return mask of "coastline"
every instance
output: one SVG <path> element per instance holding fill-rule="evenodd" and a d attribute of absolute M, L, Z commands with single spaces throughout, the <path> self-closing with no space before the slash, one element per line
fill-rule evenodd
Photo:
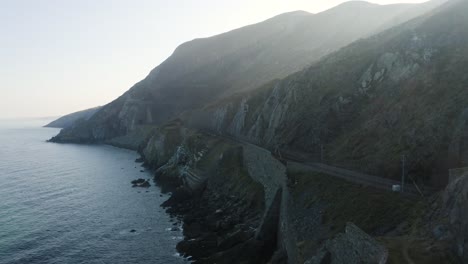
<path fill-rule="evenodd" d="M 138 142 L 131 149 L 141 155 L 139 159 L 154 176 L 154 182 L 171 197 L 161 205 L 172 216 L 182 223 L 183 239 L 176 247 L 182 256 L 195 263 L 321 263 L 331 256 L 334 259 L 350 259 L 372 263 L 388 258 L 393 261 L 402 249 L 393 241 L 404 241 L 407 236 L 414 236 L 436 245 L 439 249 L 429 254 L 434 258 L 451 258 L 446 241 L 434 241 L 430 234 L 430 228 L 421 224 L 425 216 L 423 203 L 397 194 L 376 189 L 371 186 L 361 185 L 305 169 L 290 162 L 282 162 L 275 158 L 270 151 L 251 145 L 184 127 L 181 122 L 175 122 L 154 129 L 147 137 L 135 137 L 131 140 L 127 137 L 124 142 Z M 350 251 L 340 250 L 349 243 L 357 246 Z M 418 244 L 414 250 L 424 252 L 424 244 Z M 427 258 L 427 252 L 416 257 L 422 259 Z M 117 148 L 127 145 L 125 144 L 117 144 Z M 413 210 L 419 211 L 418 215 L 414 215 Z M 420 232 L 415 236 L 413 230 Z"/>

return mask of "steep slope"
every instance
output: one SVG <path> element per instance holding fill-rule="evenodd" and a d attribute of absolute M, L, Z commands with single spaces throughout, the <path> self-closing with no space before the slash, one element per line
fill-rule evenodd
<path fill-rule="evenodd" d="M 88 109 L 63 116 L 53 121 L 46 125 L 44 126 L 47 127 L 62 128 L 66 128 L 71 126 L 77 121 L 81 119 L 88 120 L 102 107 L 96 107 L 94 108 Z"/>
<path fill-rule="evenodd" d="M 411 177 L 438 185 L 446 185 L 448 168 L 467 166 L 468 110 L 466 103 L 468 99 L 468 78 L 465 72 L 468 67 L 468 20 L 464 14 L 468 7 L 466 1 L 450 1 L 438 10 L 401 26 L 364 40 L 359 41 L 327 57 L 320 62 L 283 80 L 274 81 L 258 90 L 237 95 L 212 105 L 199 113 L 189 115 L 186 119 L 194 125 L 227 134 L 278 150 L 308 153 L 312 159 L 319 160 L 320 155 L 329 163 L 392 178 L 399 178 L 401 169 L 400 157 L 406 155 L 406 168 Z"/>
<path fill-rule="evenodd" d="M 212 101 L 236 92 L 255 88 L 277 78 L 282 78 L 301 69 L 328 54 L 356 40 L 370 35 L 413 17 L 432 8 L 433 4 L 412 5 L 404 4 L 383 6 L 361 2 L 350 2 L 316 15 L 303 12 L 295 12 L 281 15 L 260 23 L 209 38 L 190 41 L 178 47 L 172 56 L 154 70 L 144 79 L 115 101 L 104 107 L 91 119 L 72 129 L 65 130 L 54 141 L 86 141 L 91 142 L 100 141 L 124 135 L 133 130 L 139 125 L 148 124 L 160 124 L 182 112 L 201 107 Z"/>

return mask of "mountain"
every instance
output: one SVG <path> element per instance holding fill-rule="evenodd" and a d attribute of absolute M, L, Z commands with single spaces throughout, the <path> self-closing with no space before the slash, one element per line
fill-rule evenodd
<path fill-rule="evenodd" d="M 179 105 L 180 109 L 170 114 L 178 117 L 160 126 L 148 125 L 158 122 L 139 118 L 144 115 L 153 118 L 154 99 L 149 84 L 159 83 L 160 79 L 146 79 L 121 98 L 105 107 L 86 122 L 80 122 L 62 132 L 55 141 L 96 142 L 127 133 L 141 139 L 140 144 L 126 138 L 113 143 L 138 148 L 145 165 L 154 170 L 155 179 L 162 188 L 171 192 L 171 198 L 164 203 L 168 211 L 183 221 L 184 240 L 178 243 L 177 248 L 182 255 L 203 263 L 468 263 L 468 242 L 466 211 L 467 174 L 452 178 L 443 195 L 427 185 L 442 187 L 448 183 L 448 169 L 468 166 L 468 77 L 465 72 L 468 67 L 468 18 L 465 14 L 468 7 L 467 0 L 451 0 L 437 8 L 375 35 L 358 40 L 336 51 L 329 53 L 303 69 L 284 78 L 271 80 L 257 88 L 249 89 L 236 88 L 222 89 L 207 100 L 194 97 L 194 105 Z M 399 195 L 391 187 L 400 182 L 361 175 L 357 171 L 400 180 L 403 156 L 407 183 L 422 188 L 421 196 L 407 190 Z M 334 10 L 372 6 L 361 2 L 353 2 L 338 7 Z M 148 97 L 147 101 L 130 100 L 144 91 Z M 414 11 L 406 11 L 395 16 L 395 20 Z M 161 93 L 167 104 L 174 98 Z M 182 92 L 185 86 L 168 86 Z M 182 78 L 166 84 L 185 82 Z M 381 181 L 388 182 L 383 186 L 378 186 Z M 199 74 L 208 77 L 200 68 Z"/>
<path fill-rule="evenodd" d="M 46 125 L 44 126 L 46 127 L 61 128 L 67 128 L 72 126 L 76 121 L 81 120 L 88 120 L 102 107 L 97 107 L 89 109 L 88 109 L 66 115 L 55 120 Z"/>
<path fill-rule="evenodd" d="M 468 109 L 466 103 L 468 99 L 468 77 L 465 72 L 468 66 L 468 19 L 464 14 L 468 7 L 466 1 L 451 1 L 442 7 L 421 17 L 372 37 L 358 41 L 330 55 L 308 68 L 281 80 L 277 80 L 251 92 L 241 93 L 208 106 L 204 110 L 188 114 L 185 118 L 187 123 L 224 134 L 247 140 L 274 150 L 304 154 L 331 164 L 398 180 L 401 176 L 402 156 L 406 159 L 405 168 L 410 178 L 436 186 L 446 186 L 448 178 L 449 169 L 468 166 Z"/>
<path fill-rule="evenodd" d="M 220 98 L 224 98 L 237 92 L 254 89 L 276 78 L 283 78 L 317 61 L 326 55 L 355 41 L 410 19 L 435 7 L 434 2 L 419 5 L 401 4 L 383 6 L 357 1 L 346 3 L 319 14 L 311 14 L 304 12 L 294 12 L 281 15 L 260 23 L 208 38 L 194 40 L 181 45 L 175 51 L 167 60 L 157 67 L 143 80 L 135 85 L 126 93 L 101 109 L 87 122 L 83 122 L 72 129 L 65 129 L 54 141 L 96 142 L 122 136 L 134 130 L 140 125 L 160 125 L 181 113 L 202 107 Z"/>
<path fill-rule="evenodd" d="M 453 1 L 408 22 L 352 44 L 327 56 L 303 70 L 282 79 L 272 81 L 260 88 L 235 94 L 211 103 L 200 110 L 187 111 L 171 122 L 155 129 L 140 151 L 147 165 L 155 169 L 155 178 L 158 183 L 175 191 L 166 205 L 183 216 L 185 240 L 176 246 L 181 253 L 203 263 L 468 263 L 468 241 L 466 213 L 466 174 L 457 179 L 454 173 L 443 198 L 433 187 L 444 187 L 448 181 L 448 169 L 466 166 L 468 125 L 467 107 L 468 95 L 468 78 L 465 72 L 468 67 L 468 19 L 465 15 L 468 1 Z M 402 194 L 394 193 L 392 187 L 400 183 L 403 155 L 405 160 L 406 183 Z M 394 180 L 366 176 L 356 172 L 365 172 Z M 234 220 L 227 230 L 219 227 Z M 374 183 L 387 182 L 386 186 L 378 188 Z"/>

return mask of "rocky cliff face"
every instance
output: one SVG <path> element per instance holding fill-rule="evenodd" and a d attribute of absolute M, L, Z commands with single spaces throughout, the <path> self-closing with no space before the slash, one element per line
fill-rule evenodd
<path fill-rule="evenodd" d="M 155 179 L 163 188 L 172 192 L 172 196 L 164 205 L 169 207 L 168 211 L 181 218 L 184 224 L 184 234 L 186 238 L 177 247 L 180 252 L 190 257 L 198 263 L 304 263 L 306 256 L 314 256 L 309 263 L 319 263 L 330 254 L 332 263 L 344 263 L 345 259 L 355 261 L 349 263 L 371 263 L 386 258 L 388 254 L 385 248 L 353 224 L 348 224 L 344 234 L 337 234 L 342 230 L 339 222 L 345 219 L 353 219 L 351 210 L 343 211 L 340 216 L 317 222 L 311 219 L 324 217 L 322 211 L 335 203 L 322 198 L 330 195 L 335 196 L 334 187 L 321 188 L 313 185 L 318 182 L 313 176 L 297 176 L 298 170 L 286 170 L 286 166 L 273 157 L 269 151 L 247 143 L 239 143 L 184 127 L 182 123 L 178 121 L 161 128 L 155 133 L 143 153 L 146 164 L 155 170 Z M 381 228 L 388 227 L 386 223 L 376 223 L 377 215 L 373 210 L 360 215 L 361 220 L 371 218 L 368 222 L 375 226 L 382 224 Z M 350 195 L 358 195 L 368 200 L 370 194 L 349 190 Z M 309 188 L 309 192 L 303 192 L 297 188 Z M 291 179 L 295 179 L 301 183 L 291 184 Z M 393 221 L 401 221 L 400 217 L 393 217 Z M 368 210 L 374 206 L 364 205 Z M 392 196 L 389 192 L 381 196 Z M 364 223 L 356 217 L 359 224 Z"/>
<path fill-rule="evenodd" d="M 187 128 L 179 121 L 159 129 L 143 152 L 147 164 L 155 170 L 155 179 L 162 188 L 172 192 L 172 197 L 163 205 L 168 207 L 168 211 L 183 220 L 185 240 L 177 246 L 179 251 L 199 263 L 384 263 L 388 257 L 391 263 L 402 263 L 394 259 L 401 249 L 387 249 L 387 243 L 378 242 L 374 237 L 385 235 L 406 221 L 410 221 L 412 212 L 419 207 L 416 198 L 409 199 L 396 194 L 358 185 L 308 170 L 307 167 L 290 164 L 286 166 L 273 157 L 269 151 L 250 144 L 235 141 Z M 437 257 L 447 259 L 445 255 L 425 247 L 420 256 L 412 256 L 416 263 L 429 263 L 423 260 Z M 408 238 L 398 237 L 403 240 Z"/>
<path fill-rule="evenodd" d="M 180 122 L 174 122 L 158 130 L 150 140 L 147 146 L 143 151 L 143 155 L 148 165 L 155 169 L 156 180 L 163 188 L 171 191 L 173 196 L 164 204 L 169 207 L 169 212 L 183 218 L 185 240 L 178 245 L 178 249 L 184 254 L 202 263 L 265 263 L 271 256 L 276 247 L 276 233 L 278 222 L 267 212 L 273 212 L 276 205 L 273 197 L 277 188 L 272 189 L 262 185 L 259 179 L 267 176 L 260 172 L 258 167 L 247 164 L 246 156 L 250 151 L 241 145 L 185 128 Z M 263 153 L 266 161 L 256 163 L 257 166 L 268 166 L 268 162 L 275 161 L 269 153 Z"/>
<path fill-rule="evenodd" d="M 127 134 L 141 125 L 159 125 L 184 112 L 202 107 L 220 98 L 225 97 L 239 91 L 254 89 L 276 78 L 283 78 L 317 61 L 324 56 L 352 42 L 413 18 L 433 7 L 433 2 L 420 5 L 396 5 L 382 6 L 361 2 L 351 2 L 318 14 L 311 14 L 303 12 L 295 12 L 281 15 L 260 23 L 209 38 L 190 41 L 177 48 L 173 55 L 155 69 L 144 79 L 115 101 L 105 106 L 88 121 L 79 123 L 63 131 L 54 141 L 100 142 Z"/>
<path fill-rule="evenodd" d="M 358 185 L 312 171 L 301 165 L 288 163 L 287 169 L 266 150 L 246 143 L 240 143 L 188 128 L 178 121 L 159 129 L 143 152 L 146 162 L 155 169 L 157 182 L 172 193 L 172 197 L 165 204 L 169 212 L 182 218 L 186 239 L 177 246 L 180 251 L 200 263 L 265 263 L 269 260 L 273 263 L 400 263 L 405 260 L 420 263 L 459 263 L 457 259 L 451 254 L 452 250 L 462 258 L 466 255 L 465 234 L 466 217 L 465 198 L 466 177 L 461 177 L 449 185 L 438 205 L 426 208 L 421 212 L 421 201 L 417 199 Z M 421 231 L 421 224 L 428 225 L 432 234 L 428 235 Z"/>
<path fill-rule="evenodd" d="M 387 263 L 388 257 L 388 251 L 384 246 L 379 244 L 376 240 L 361 230 L 352 223 L 348 223 L 346 227 L 345 232 L 332 239 L 328 240 L 318 254 L 311 259 L 305 262 L 305 264 L 339 263 L 350 263 L 348 264 L 356 263 L 383 264 Z"/>
<path fill-rule="evenodd" d="M 468 260 L 468 244 L 466 243 L 468 236 L 468 225 L 467 221 L 468 217 L 468 208 L 467 204 L 468 194 L 468 178 L 466 175 L 456 180 L 449 185 L 445 191 L 443 198 L 443 218 L 448 220 L 446 227 L 441 229 L 447 233 L 441 237 L 445 239 L 450 238 L 455 250 L 465 264 Z"/>
<path fill-rule="evenodd" d="M 412 176 L 436 185 L 445 185 L 449 166 L 465 166 L 468 161 L 463 159 L 466 149 L 456 149 L 451 146 L 463 146 L 466 132 L 464 128 L 468 80 L 464 72 L 468 62 L 468 35 L 464 28 L 468 23 L 461 10 L 465 8 L 466 2 L 455 2 L 460 8 L 452 8 L 452 2 L 435 12 L 365 40 L 359 41 L 329 56 L 309 68 L 282 80 L 274 81 L 252 92 L 240 94 L 211 105 L 187 118 L 200 127 L 241 138 L 274 149 L 292 150 L 309 153 L 318 156 L 323 148 L 326 161 L 333 164 L 364 170 L 370 173 L 388 177 L 397 177 L 400 171 L 400 157 L 405 154 L 409 163 L 409 171 Z"/>

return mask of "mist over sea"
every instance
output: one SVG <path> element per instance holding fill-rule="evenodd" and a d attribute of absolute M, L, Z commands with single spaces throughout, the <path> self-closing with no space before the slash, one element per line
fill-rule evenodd
<path fill-rule="evenodd" d="M 99 146 L 45 143 L 47 139 L 58 133 L 59 129 L 41 128 L 48 120 L 0 120 L 0 263 L 184 263 L 183 259 L 176 255 L 175 245 L 182 237 L 181 231 L 170 231 L 173 226 L 170 218 L 159 205 L 168 197 L 161 195 L 160 190 L 153 185 L 148 189 L 132 188 L 130 181 L 139 178 L 151 178 L 150 172 L 140 172 L 142 166 L 133 161 L 139 156 L 134 152 L 103 145 Z"/>

